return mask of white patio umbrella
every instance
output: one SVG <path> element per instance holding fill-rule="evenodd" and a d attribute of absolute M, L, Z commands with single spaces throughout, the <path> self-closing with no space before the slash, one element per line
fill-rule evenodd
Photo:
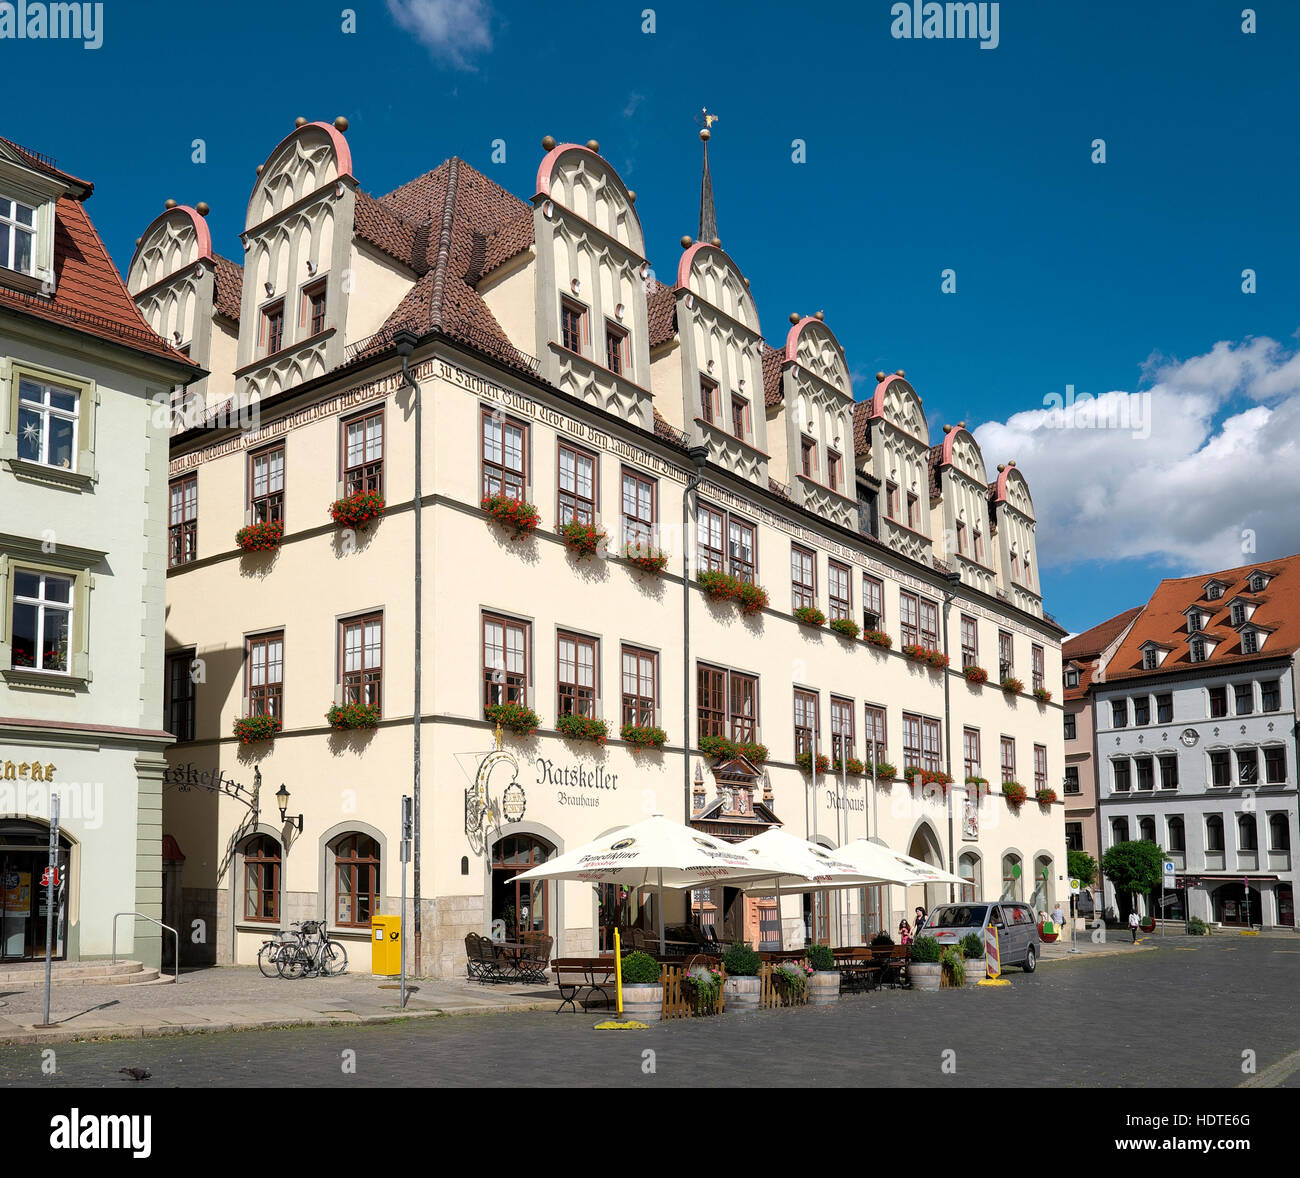
<path fill-rule="evenodd" d="M 901 853 L 865 837 L 860 836 L 835 850 L 835 854 L 857 870 L 876 876 L 879 882 L 904 885 L 940 883 L 949 883 L 970 886 L 970 881 L 915 858 Z"/>
<path fill-rule="evenodd" d="M 680 889 L 714 883 L 731 883 L 782 875 L 783 868 L 763 854 L 746 852 L 692 828 L 657 815 L 604 836 L 515 876 L 517 880 L 558 879 L 633 886 L 657 885 L 659 895 L 658 914 L 660 949 L 665 950 L 663 903 L 664 888 Z"/>

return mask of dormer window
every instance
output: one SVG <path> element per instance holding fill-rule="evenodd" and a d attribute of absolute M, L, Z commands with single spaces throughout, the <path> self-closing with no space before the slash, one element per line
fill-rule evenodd
<path fill-rule="evenodd" d="M 1247 618 L 1246 611 L 1244 604 L 1240 602 L 1234 602 L 1231 607 L 1230 615 L 1231 623 L 1234 627 L 1243 625 Z"/>
<path fill-rule="evenodd" d="M 1143 651 L 1143 669 L 1148 670 L 1153 670 L 1157 668 L 1159 664 L 1159 660 L 1158 651 L 1153 647 L 1149 647 Z"/>
<path fill-rule="evenodd" d="M 0 194 L 0 265 L 7 269 L 30 275 L 35 274 L 36 248 L 36 211 L 35 207 Z"/>
<path fill-rule="evenodd" d="M 1211 581 L 1205 587 L 1205 595 L 1207 600 L 1212 601 L 1218 600 L 1222 598 L 1224 591 L 1224 586 L 1221 582 Z"/>
<path fill-rule="evenodd" d="M 1260 592 L 1267 586 L 1268 578 L 1265 574 L 1256 572 L 1251 575 L 1247 582 L 1250 592 Z"/>
<path fill-rule="evenodd" d="M 1205 618 L 1203 614 L 1198 610 L 1193 609 L 1188 611 L 1187 616 L 1187 628 L 1189 633 L 1197 633 L 1203 631 Z"/>
<path fill-rule="evenodd" d="M 1065 673 L 1065 683 L 1068 688 L 1078 688 L 1080 679 L 1079 671 L 1074 668 L 1068 668 Z"/>
<path fill-rule="evenodd" d="M 1194 663 L 1205 661 L 1206 657 L 1206 644 L 1204 640 L 1200 638 L 1194 638 L 1189 644 L 1189 660 Z"/>
<path fill-rule="evenodd" d="M 1241 638 L 1241 649 L 1243 654 L 1250 654 L 1257 653 L 1263 644 L 1265 635 L 1253 628 L 1242 631 Z"/>

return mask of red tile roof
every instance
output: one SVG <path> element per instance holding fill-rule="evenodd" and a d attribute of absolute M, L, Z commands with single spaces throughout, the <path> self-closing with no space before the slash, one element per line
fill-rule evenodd
<path fill-rule="evenodd" d="M 1105 670 L 1107 681 L 1203 668 L 1208 672 L 1249 662 L 1289 655 L 1300 649 L 1300 554 L 1206 574 L 1162 581 Z M 1243 655 L 1238 631 L 1230 623 L 1228 601 L 1246 590 L 1247 577 L 1256 570 L 1274 573 L 1250 622 L 1272 630 L 1261 652 Z M 1185 610 L 1197 603 L 1209 617 L 1203 629 L 1207 637 L 1218 641 L 1214 650 L 1202 664 L 1190 662 Z M 1158 670 L 1143 670 L 1141 646 L 1150 639 L 1170 649 Z M 1222 581 L 1229 586 L 1222 599 L 1206 601 L 1203 585 L 1212 578 Z"/>
<path fill-rule="evenodd" d="M 80 188 L 84 190 L 81 196 L 82 200 L 93 192 L 93 183 L 78 178 L 58 168 L 53 159 L 23 146 L 5 137 L 0 137 L 0 141 L 7 145 L 25 166 L 58 180 L 71 188 Z"/>
<path fill-rule="evenodd" d="M 237 322 L 240 317 L 242 294 L 243 266 L 220 255 L 213 254 L 215 283 L 214 300 L 215 310 L 220 314 Z"/>
<path fill-rule="evenodd" d="M 1075 661 L 1080 671 L 1079 686 L 1072 688 L 1064 688 L 1064 699 L 1083 699 L 1091 685 L 1096 661 L 1101 652 L 1113 642 L 1130 622 L 1142 612 L 1142 606 L 1131 608 L 1073 637 L 1063 644 L 1062 651 L 1063 666 Z"/>
<path fill-rule="evenodd" d="M 781 371 L 785 358 L 784 350 L 772 348 L 765 341 L 762 345 L 762 361 L 765 397 L 765 405 L 770 408 L 783 402 Z"/>
<path fill-rule="evenodd" d="M 416 227 L 408 223 L 374 198 L 363 192 L 357 191 L 354 210 L 354 232 L 396 260 L 411 267 L 417 235 Z"/>
<path fill-rule="evenodd" d="M 655 280 L 648 294 L 648 310 L 649 346 L 653 348 L 665 343 L 677 334 L 676 309 L 676 300 L 672 289 Z"/>

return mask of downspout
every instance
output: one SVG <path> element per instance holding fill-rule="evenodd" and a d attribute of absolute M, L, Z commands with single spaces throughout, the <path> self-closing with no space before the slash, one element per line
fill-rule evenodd
<path fill-rule="evenodd" d="M 945 795 L 948 823 L 949 872 L 955 875 L 955 837 L 952 795 L 955 791 L 955 777 L 952 773 L 952 748 L 950 690 L 951 675 L 950 668 L 944 668 L 945 773 L 953 780 L 954 785 L 944 791 Z M 954 571 L 945 574 L 950 586 L 944 596 L 943 639 L 943 653 L 948 657 L 949 649 L 949 622 L 951 606 L 957 588 L 961 583 L 960 572 Z M 955 885 L 949 883 L 950 902 L 955 902 Z"/>
<path fill-rule="evenodd" d="M 695 466 L 695 473 L 689 477 L 683 494 L 682 507 L 683 658 L 683 777 L 685 822 L 689 824 L 692 814 L 690 767 L 690 613 L 689 500 L 701 481 L 708 458 L 708 447 L 703 445 L 689 447 L 687 453 Z"/>
<path fill-rule="evenodd" d="M 410 373 L 409 360 L 418 338 L 413 332 L 403 330 L 396 333 L 393 341 L 401 359 L 403 380 L 412 390 L 415 421 L 414 458 L 414 618 L 413 650 L 414 668 L 413 699 L 413 772 L 412 795 L 413 847 L 413 956 L 415 973 L 419 977 L 421 969 L 422 928 L 421 909 L 421 728 L 422 724 L 421 691 L 422 662 L 421 658 L 422 554 L 422 402 L 420 386 Z"/>

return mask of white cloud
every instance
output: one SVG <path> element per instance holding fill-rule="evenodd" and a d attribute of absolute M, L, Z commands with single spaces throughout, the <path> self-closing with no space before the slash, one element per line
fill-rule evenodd
<path fill-rule="evenodd" d="M 460 69 L 473 70 L 472 56 L 491 49 L 492 39 L 490 23 L 492 14 L 487 0 L 386 0 L 389 12 L 399 27 L 411 33 L 430 50 L 434 57 Z"/>
<path fill-rule="evenodd" d="M 1300 355 L 1266 338 L 1217 343 L 1208 353 L 1183 361 L 1154 356 L 1143 369 L 1149 387 L 1137 392 L 1111 391 L 1074 410 L 1050 407 L 1017 413 L 1004 422 L 986 422 L 974 431 L 987 460 L 993 464 L 1013 457 L 1028 481 L 1038 518 L 1039 563 L 1063 569 L 1083 561 L 1137 558 L 1156 561 L 1181 574 L 1233 566 L 1300 551 Z M 1133 428 L 1102 428 L 1089 421 L 1124 421 Z"/>
<path fill-rule="evenodd" d="M 628 119 L 634 116 L 637 110 L 645 99 L 645 95 L 633 91 L 629 96 L 628 100 L 622 112 L 623 118 Z"/>

